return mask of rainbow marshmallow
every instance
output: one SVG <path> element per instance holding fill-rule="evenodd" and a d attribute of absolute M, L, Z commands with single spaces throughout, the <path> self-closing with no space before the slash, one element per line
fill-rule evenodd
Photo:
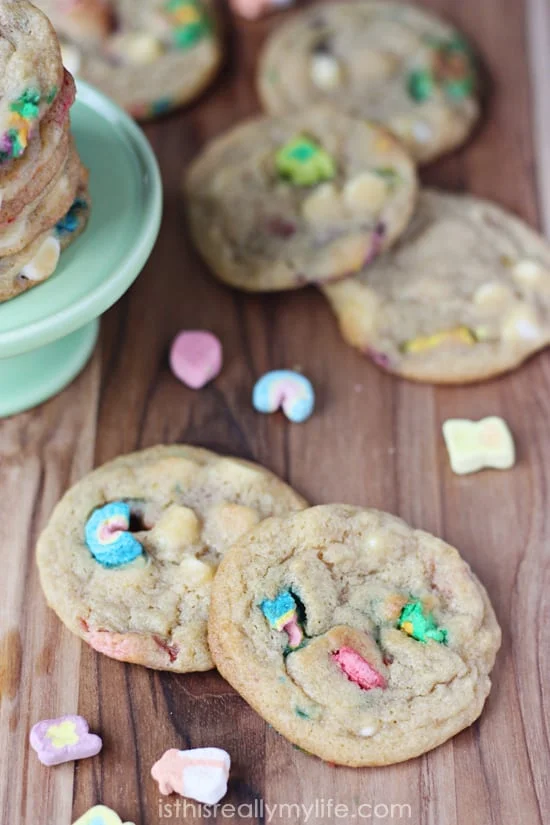
<path fill-rule="evenodd" d="M 85 528 L 85 538 L 87 546 L 95 559 L 104 567 L 113 568 L 130 563 L 143 554 L 143 547 L 129 531 L 131 510 L 127 502 L 117 501 L 108 504 L 95 510 L 87 521 Z"/>
<path fill-rule="evenodd" d="M 271 628 L 279 632 L 285 631 L 288 636 L 288 646 L 292 649 L 298 648 L 302 643 L 304 636 L 302 629 L 299 624 L 296 602 L 289 590 L 285 590 L 278 594 L 274 600 L 265 599 L 261 602 L 260 607 Z"/>
<path fill-rule="evenodd" d="M 302 423 L 312 415 L 315 404 L 315 394 L 311 382 L 304 376 L 296 372 L 288 370 L 276 370 L 267 373 L 260 378 L 254 387 L 252 401 L 255 410 L 262 413 L 271 413 L 281 408 L 288 419 L 295 423 Z"/>

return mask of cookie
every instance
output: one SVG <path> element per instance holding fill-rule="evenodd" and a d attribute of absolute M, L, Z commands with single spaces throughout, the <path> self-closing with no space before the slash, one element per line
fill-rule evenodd
<path fill-rule="evenodd" d="M 274 31 L 266 45 L 259 64 L 258 87 L 262 103 L 268 112 L 277 115 L 300 111 L 314 104 L 327 101 L 350 114 L 383 123 L 401 139 L 417 162 L 424 163 L 464 143 L 479 115 L 475 61 L 470 47 L 461 34 L 432 14 L 416 7 L 389 2 L 339 2 L 313 6 L 295 15 Z"/>
<path fill-rule="evenodd" d="M 187 171 L 185 186 L 191 232 L 196 246 L 215 274 L 223 281 L 246 291 L 284 290 L 337 279 L 356 272 L 394 242 L 406 226 L 413 208 L 417 185 L 414 165 L 396 140 L 384 130 L 323 106 L 302 113 L 280 118 L 261 117 L 244 123 L 210 143 Z"/>
<path fill-rule="evenodd" d="M 344 338 L 384 368 L 409 379 L 437 383 L 464 383 L 487 379 L 512 369 L 550 342 L 550 248 L 547 242 L 519 219 L 494 204 L 471 196 L 447 194 L 433 190 L 422 190 L 414 217 L 406 232 L 393 249 L 357 276 L 339 284 L 327 286 L 324 291 L 336 314 Z"/>
<path fill-rule="evenodd" d="M 384 512 L 342 505 L 323 505 L 287 517 L 267 519 L 238 541 L 223 559 L 214 582 L 209 623 L 209 641 L 214 660 L 222 675 L 272 726 L 300 748 L 333 763 L 354 766 L 385 765 L 413 758 L 439 745 L 472 723 L 480 714 L 491 686 L 489 677 L 502 636 L 486 592 L 457 551 L 448 544 Z"/>
<path fill-rule="evenodd" d="M 0 258 L 14 255 L 22 250 L 32 242 L 38 235 L 54 226 L 62 218 L 72 205 L 81 175 L 82 165 L 74 144 L 71 140 L 67 161 L 60 171 L 36 199 L 25 206 L 13 221 L 0 226 Z"/>
<path fill-rule="evenodd" d="M 15 255 L 0 259 L 0 302 L 6 301 L 39 284 L 55 273 L 62 252 L 79 237 L 86 227 L 89 217 L 91 205 L 90 197 L 87 187 L 87 172 L 81 167 L 81 176 L 75 199 L 68 212 L 49 230 L 41 234 L 20 252 Z"/>
<path fill-rule="evenodd" d="M 191 100 L 200 94 L 216 74 L 222 59 L 222 46 L 211 0 L 127 0 L 39 0 L 38 4 L 51 18 L 61 39 L 63 55 L 67 66 L 76 75 L 98 87 L 137 118 L 143 119 L 163 113 Z"/>
<path fill-rule="evenodd" d="M 63 68 L 58 40 L 48 19 L 33 5 L 25 0 L 0 0 L 0 74 L 2 87 L 0 97 L 0 165 L 23 155 L 40 121 L 50 108 L 62 85 L 63 77 Z"/>
<path fill-rule="evenodd" d="M 37 199 L 67 162 L 69 151 L 69 131 L 70 127 L 69 112 L 75 98 L 75 87 L 73 77 L 66 71 L 62 88 L 51 107 L 41 122 L 22 157 L 0 164 L 0 225 L 12 222 L 26 205 Z"/>
<path fill-rule="evenodd" d="M 37 554 L 41 582 L 48 602 L 68 628 L 99 651 L 111 657 L 157 669 L 179 672 L 209 670 L 213 665 L 207 644 L 206 627 L 212 581 L 221 556 L 236 539 L 266 516 L 286 514 L 304 508 L 305 501 L 272 473 L 250 462 L 220 456 L 199 448 L 178 445 L 152 448 L 116 459 L 89 474 L 64 495 L 39 540 Z"/>

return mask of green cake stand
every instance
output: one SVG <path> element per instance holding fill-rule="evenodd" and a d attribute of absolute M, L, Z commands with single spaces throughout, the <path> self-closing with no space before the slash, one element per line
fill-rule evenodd
<path fill-rule="evenodd" d="M 89 85 L 79 81 L 76 102 L 72 111 L 72 129 L 81 158 L 90 171 L 92 211 L 87 229 L 62 255 L 57 271 L 50 279 L 21 295 L 0 305 L 0 417 L 6 417 L 36 406 L 57 393 L 73 380 L 84 367 L 92 354 L 99 332 L 99 317 L 122 296 L 143 269 L 158 236 L 162 211 L 162 186 L 156 158 L 143 132 L 119 107 Z"/>

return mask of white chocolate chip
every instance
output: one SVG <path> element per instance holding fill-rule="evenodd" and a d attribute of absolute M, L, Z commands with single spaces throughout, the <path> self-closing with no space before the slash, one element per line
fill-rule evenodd
<path fill-rule="evenodd" d="M 524 340 L 539 340 L 542 336 L 542 330 L 540 326 L 538 318 L 534 310 L 526 304 L 521 304 L 505 315 L 502 326 L 502 338 L 509 341 Z"/>
<path fill-rule="evenodd" d="M 201 531 L 201 524 L 193 510 L 184 506 L 172 505 L 162 514 L 151 532 L 151 538 L 155 543 L 164 558 L 173 561 L 179 561 L 186 548 L 199 542 Z"/>
<path fill-rule="evenodd" d="M 232 544 L 239 538 L 259 523 L 260 519 L 259 513 L 254 509 L 250 507 L 242 505 L 229 503 L 225 503 L 218 506 L 212 513 L 209 519 L 209 527 L 215 526 L 216 530 L 222 535 L 225 544 Z"/>
<path fill-rule="evenodd" d="M 187 585 L 193 587 L 198 585 L 205 584 L 213 579 L 215 571 L 211 565 L 207 564 L 192 556 L 183 559 L 179 566 L 179 574 L 182 585 Z"/>
<path fill-rule="evenodd" d="M 341 67 L 337 59 L 333 56 L 329 54 L 314 54 L 311 59 L 310 66 L 310 75 L 313 82 L 318 88 L 324 91 L 331 91 L 335 89 L 340 85 L 342 77 L 342 72 Z"/>
<path fill-rule="evenodd" d="M 331 222 L 342 217 L 342 206 L 340 197 L 332 183 L 323 183 L 316 188 L 313 193 L 306 198 L 302 205 L 302 213 L 307 220 L 313 223 Z"/>
<path fill-rule="evenodd" d="M 433 130 L 431 126 L 424 121 L 414 121 L 412 127 L 412 134 L 415 140 L 421 143 L 428 143 L 433 137 Z"/>
<path fill-rule="evenodd" d="M 525 259 L 520 261 L 513 266 L 512 273 L 515 278 L 526 285 L 535 284 L 541 279 L 545 272 L 542 266 L 537 262 L 531 259 Z"/>
<path fill-rule="evenodd" d="M 62 61 L 65 67 L 73 76 L 77 76 L 80 70 L 81 64 L 81 53 L 76 47 L 65 43 L 61 44 Z"/>
<path fill-rule="evenodd" d="M 474 294 L 473 300 L 476 305 L 486 307 L 501 305 L 514 300 L 514 296 L 512 291 L 508 286 L 497 281 L 492 281 L 481 285 Z"/>
<path fill-rule="evenodd" d="M 59 240 L 53 235 L 49 235 L 41 245 L 35 256 L 21 270 L 20 275 L 28 280 L 38 282 L 42 281 L 50 276 L 55 270 L 59 260 L 61 249 Z"/>
<path fill-rule="evenodd" d="M 386 181 L 380 176 L 374 173 L 367 171 L 350 180 L 345 186 L 343 192 L 343 198 L 346 205 L 352 212 L 377 212 L 380 210 L 387 198 L 388 192 Z"/>
<path fill-rule="evenodd" d="M 358 732 L 359 735 L 363 737 L 370 737 L 374 735 L 377 731 L 379 729 L 379 725 L 376 723 L 364 726 Z"/>
<path fill-rule="evenodd" d="M 154 36 L 148 33 L 135 33 L 124 35 L 120 35 L 112 40 L 112 47 L 131 64 L 136 65 L 146 65 L 154 62 L 164 53 L 164 47 L 160 40 Z"/>

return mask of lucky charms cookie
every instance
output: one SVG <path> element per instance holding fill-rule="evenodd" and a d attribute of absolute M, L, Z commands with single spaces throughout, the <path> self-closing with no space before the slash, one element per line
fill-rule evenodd
<path fill-rule="evenodd" d="M 485 590 L 455 548 L 427 533 L 413 529 L 400 519 L 383 512 L 342 505 L 325 505 L 283 518 L 269 518 L 238 541 L 221 562 L 213 587 L 209 624 L 209 641 L 216 666 L 233 687 L 277 730 L 301 748 L 328 761 L 351 766 L 384 765 L 406 760 L 436 747 L 472 723 L 480 715 L 491 685 L 489 676 L 502 637 Z"/>
<path fill-rule="evenodd" d="M 118 458 L 91 473 L 70 489 L 59 503 L 38 542 L 37 556 L 42 586 L 48 602 L 68 627 L 97 650 L 116 659 L 176 672 L 209 670 L 213 665 L 206 640 L 206 625 L 212 581 L 221 556 L 236 539 L 267 516 L 282 515 L 304 508 L 305 501 L 271 472 L 250 462 L 220 456 L 199 448 L 176 445 L 149 449 Z"/>
<path fill-rule="evenodd" d="M 490 378 L 515 367 L 550 341 L 550 245 L 524 223 L 495 204 L 469 196 L 422 190 L 412 222 L 395 247 L 355 277 L 323 288 L 335 312 L 344 338 L 385 369 L 409 379 L 439 383 L 466 383 Z"/>
<path fill-rule="evenodd" d="M 98 87 L 136 117 L 142 119 L 164 113 L 196 97 L 212 80 L 221 62 L 222 50 L 211 0 L 97 0 L 38 0 L 38 5 L 49 15 L 60 36 L 65 63 L 71 72 Z"/>
<path fill-rule="evenodd" d="M 52 105 L 63 84 L 63 69 L 58 41 L 52 26 L 45 16 L 26 0 L 0 0 L 0 166 L 23 156 L 42 119 Z"/>
<path fill-rule="evenodd" d="M 0 2 L 0 48 L 2 67 L 0 102 L 0 302 L 10 299 L 49 277 L 55 272 L 62 250 L 72 242 L 85 227 L 89 213 L 88 172 L 82 165 L 70 133 L 70 110 L 75 98 L 75 86 L 72 76 L 63 68 L 57 36 L 45 15 L 25 0 L 16 2 Z"/>
<path fill-rule="evenodd" d="M 208 145 L 188 171 L 185 182 L 190 228 L 195 244 L 215 274 L 225 282 L 250 292 L 293 289 L 312 283 L 325 283 L 357 272 L 396 240 L 408 223 L 415 202 L 417 183 L 413 164 L 398 142 L 382 129 L 323 106 L 295 115 L 280 118 L 260 117 L 240 125 Z"/>
<path fill-rule="evenodd" d="M 352 115 L 380 122 L 393 131 L 403 142 L 417 162 L 426 162 L 461 144 L 469 134 L 479 114 L 475 61 L 469 44 L 461 34 L 432 14 L 417 7 L 390 2 L 338 2 L 312 6 L 293 16 L 273 33 L 267 43 L 260 62 L 258 82 L 260 96 L 267 111 L 273 114 L 297 112 L 313 104 L 328 102 Z"/>

